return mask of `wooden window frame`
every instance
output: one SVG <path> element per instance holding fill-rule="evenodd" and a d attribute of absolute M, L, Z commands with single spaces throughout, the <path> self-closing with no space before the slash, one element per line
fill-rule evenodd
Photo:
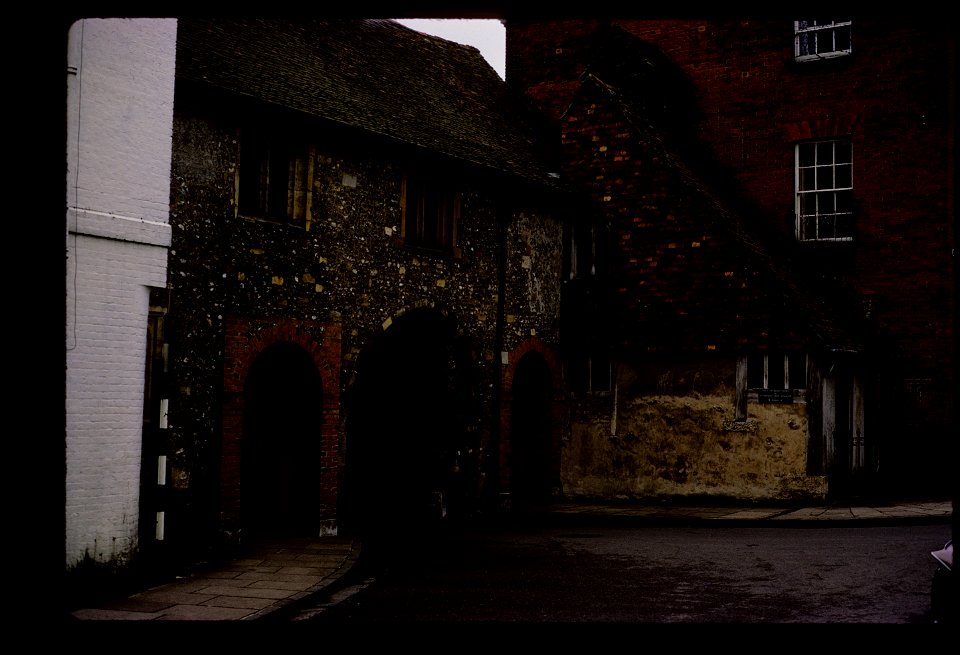
<path fill-rule="evenodd" d="M 401 236 L 404 246 L 411 249 L 435 253 L 447 253 L 456 258 L 463 257 L 460 241 L 461 233 L 462 193 L 450 179 L 440 175 L 406 172 L 401 180 Z"/>
<path fill-rule="evenodd" d="M 301 226 L 309 229 L 312 219 L 312 189 L 315 170 L 316 149 L 313 144 L 289 135 L 278 133 L 270 134 L 254 128 L 247 128 L 240 132 L 239 164 L 236 179 L 236 206 L 238 215 L 250 218 Z"/>

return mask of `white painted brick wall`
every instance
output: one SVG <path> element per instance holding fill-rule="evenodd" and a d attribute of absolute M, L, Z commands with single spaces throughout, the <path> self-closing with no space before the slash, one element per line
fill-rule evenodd
<path fill-rule="evenodd" d="M 100 562 L 125 563 L 138 545 L 144 375 L 149 287 L 165 287 L 170 232 L 168 223 L 176 21 L 171 19 L 84 19 L 71 27 L 67 63 L 68 107 L 66 248 L 67 252 L 66 399 L 66 508 L 65 545 L 66 567 L 71 568 L 88 556 Z"/>

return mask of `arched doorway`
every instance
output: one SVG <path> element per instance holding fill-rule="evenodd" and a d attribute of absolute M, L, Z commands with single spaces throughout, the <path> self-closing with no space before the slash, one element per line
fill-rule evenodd
<path fill-rule="evenodd" d="M 318 536 L 320 527 L 322 394 L 321 377 L 310 355 L 297 344 L 280 342 L 267 347 L 252 364 L 245 385 L 245 410 L 241 460 L 241 510 L 244 533 L 256 539 L 280 536 Z"/>
<path fill-rule="evenodd" d="M 386 538 L 391 534 L 407 534 L 435 523 L 461 501 L 458 458 L 467 448 L 467 428 L 476 394 L 471 393 L 472 376 L 470 360 L 463 340 L 457 336 L 453 319 L 434 309 L 417 309 L 398 317 L 359 358 L 354 381 L 348 393 L 347 440 L 344 500 L 340 507 L 341 525 L 348 529 Z"/>
<path fill-rule="evenodd" d="M 509 440 L 510 488 L 513 502 L 520 505 L 541 503 L 549 499 L 556 479 L 551 417 L 551 401 L 552 391 L 549 365 L 541 354 L 532 351 L 525 354 L 518 362 L 512 386 Z"/>

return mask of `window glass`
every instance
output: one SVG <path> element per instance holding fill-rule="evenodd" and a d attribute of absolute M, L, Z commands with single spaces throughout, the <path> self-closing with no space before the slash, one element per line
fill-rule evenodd
<path fill-rule="evenodd" d="M 772 389 L 786 389 L 784 375 L 785 371 L 784 366 L 784 356 L 780 353 L 767 356 L 768 373 L 767 376 L 767 388 Z"/>
<path fill-rule="evenodd" d="M 790 387 L 796 389 L 806 389 L 806 355 L 802 353 L 791 353 L 788 355 L 789 363 L 789 369 Z"/>
<path fill-rule="evenodd" d="M 748 388 L 754 389 L 759 388 L 763 388 L 764 384 L 764 355 L 754 354 L 748 357 L 747 370 L 747 382 Z"/>

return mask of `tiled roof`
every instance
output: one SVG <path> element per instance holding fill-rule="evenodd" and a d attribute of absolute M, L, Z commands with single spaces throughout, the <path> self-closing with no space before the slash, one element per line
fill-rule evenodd
<path fill-rule="evenodd" d="M 488 168 L 520 176 L 539 183 L 553 183 L 529 122 L 533 118 L 475 48 L 420 33 L 387 19 L 180 18 L 178 31 L 177 78 L 198 82 L 404 142 Z"/>

